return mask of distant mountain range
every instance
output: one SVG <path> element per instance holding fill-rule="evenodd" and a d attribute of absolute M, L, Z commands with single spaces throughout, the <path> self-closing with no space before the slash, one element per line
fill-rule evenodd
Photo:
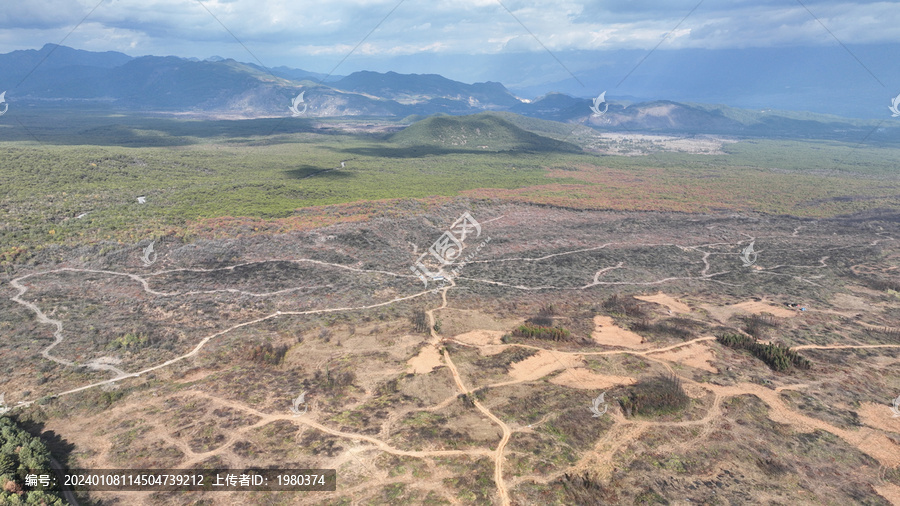
<path fill-rule="evenodd" d="M 499 82 L 466 84 L 435 74 L 404 74 L 363 71 L 344 76 L 332 76 L 286 67 L 266 69 L 257 65 L 214 57 L 202 61 L 171 56 L 132 57 L 118 52 L 92 52 L 49 44 L 38 50 L 22 50 L 0 55 L 0 92 L 4 91 L 11 111 L 19 107 L 106 107 L 121 111 L 204 116 L 222 114 L 245 118 L 290 116 L 291 100 L 303 91 L 304 117 L 366 116 L 392 118 L 425 117 L 437 114 L 466 115 L 489 111 L 504 111 L 530 117 L 569 123 L 582 123 L 598 129 L 639 131 L 831 138 L 897 138 L 900 122 L 880 122 L 809 113 L 741 110 L 722 106 L 660 101 L 633 103 L 609 101 L 605 113 L 597 115 L 590 110 L 591 100 L 554 92 L 532 100 L 518 98 Z"/>

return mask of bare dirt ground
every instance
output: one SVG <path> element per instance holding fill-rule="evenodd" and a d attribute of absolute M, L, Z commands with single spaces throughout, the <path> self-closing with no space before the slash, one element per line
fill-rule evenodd
<path fill-rule="evenodd" d="M 890 410 L 890 406 L 871 403 L 864 403 L 855 411 L 859 416 L 862 423 L 871 427 L 894 433 L 900 434 L 900 416 L 894 416 L 894 412 Z"/>
<path fill-rule="evenodd" d="M 575 368 L 567 369 L 561 373 L 551 378 L 549 382 L 559 385 L 572 388 L 595 390 L 602 390 L 621 385 L 630 385 L 635 383 L 635 379 L 631 377 L 599 374 L 595 373 L 583 368 Z"/>
<path fill-rule="evenodd" d="M 436 368 L 442 365 L 441 357 L 440 354 L 436 348 L 432 346 L 424 346 L 418 355 L 410 359 L 407 363 L 410 367 L 413 374 L 428 374 Z"/>
<path fill-rule="evenodd" d="M 874 488 L 878 494 L 888 500 L 892 505 L 896 505 L 900 504 L 900 486 L 889 483 L 882 483 L 884 484 L 875 485 Z"/>
<path fill-rule="evenodd" d="M 611 317 L 600 315 L 596 315 L 593 320 L 595 327 L 594 331 L 591 335 L 592 339 L 598 344 L 610 346 L 618 346 L 637 349 L 648 347 L 644 343 L 643 337 L 633 332 L 621 328 L 617 326 Z"/>
<path fill-rule="evenodd" d="M 510 367 L 508 373 L 512 380 L 517 382 L 532 381 L 540 379 L 556 371 L 567 368 L 575 368 L 583 365 L 583 359 L 572 355 L 563 355 L 551 350 L 542 350 L 535 355 L 519 362 L 513 363 Z"/>
<path fill-rule="evenodd" d="M 349 224 L 328 229 L 334 244 L 301 237 L 265 238 L 220 265 L 177 265 L 161 246 L 162 267 L 147 273 L 136 260 L 102 258 L 14 274 L 4 286 L 2 365 L 12 372 L 2 385 L 14 416 L 55 434 L 69 467 L 299 466 L 338 469 L 338 491 L 311 495 L 270 494 L 271 501 L 294 504 L 574 504 L 579 496 L 572 475 L 594 480 L 587 489 L 613 503 L 645 503 L 658 495 L 673 503 L 781 501 L 801 493 L 808 503 L 894 502 L 900 482 L 900 428 L 889 407 L 900 387 L 895 367 L 900 300 L 881 289 L 840 296 L 847 265 L 881 263 L 879 244 L 895 249 L 900 231 L 839 225 L 717 218 L 580 213 L 513 206 L 483 211 L 483 230 L 509 246 L 482 252 L 450 285 L 424 287 L 408 270 L 404 236 L 392 247 L 372 250 L 373 237 L 392 245 L 395 223 L 371 224 L 364 234 Z M 773 371 L 751 354 L 720 346 L 711 333 L 740 328 L 746 314 L 779 316 L 766 339 L 785 341 L 813 363 L 809 370 Z M 618 404 L 643 380 L 667 374 L 677 377 L 691 401 L 683 411 L 627 418 Z M 553 324 L 572 329 L 572 340 L 508 340 L 504 334 L 548 304 L 553 304 Z M 146 504 L 253 503 L 263 497 L 252 492 L 219 495 L 141 496 Z M 638 300 L 660 304 L 680 315 L 604 311 L 610 295 L 659 290 Z M 758 241 L 761 269 L 745 268 L 737 255 L 750 239 Z M 416 221 L 405 228 L 423 245 L 441 230 Z M 414 334 L 409 315 L 424 307 L 430 332 Z M 91 497 L 130 502 L 136 494 L 102 493 Z M 602 392 L 606 403 L 600 417 L 589 409 Z M 799 299 L 811 309 L 801 313 L 782 305 Z M 292 413 L 292 403 L 303 392 L 303 413 Z M 517 241 L 526 225 L 534 237 Z M 846 283 L 867 283 L 867 277 L 851 277 Z M 167 314 L 165 322 L 143 317 Z M 459 209 L 446 211 L 450 223 Z"/>
<path fill-rule="evenodd" d="M 843 293 L 834 294 L 832 301 L 833 306 L 843 309 L 862 311 L 868 311 L 873 309 L 872 305 L 866 298 Z"/>
<path fill-rule="evenodd" d="M 656 303 L 665 306 L 674 312 L 687 314 L 692 311 L 688 305 L 678 300 L 667 294 L 661 292 L 656 294 L 648 296 L 634 296 L 636 299 L 648 302 Z"/>
<path fill-rule="evenodd" d="M 739 303 L 725 306 L 718 306 L 706 304 L 701 306 L 706 310 L 716 319 L 722 323 L 726 323 L 735 313 L 746 313 L 759 314 L 768 313 L 780 317 L 792 317 L 797 315 L 797 311 L 788 308 L 782 307 L 763 301 L 747 301 Z"/>
<path fill-rule="evenodd" d="M 679 348 L 671 351 L 652 354 L 654 358 L 676 363 L 708 371 L 713 373 L 717 373 L 720 371 L 712 364 L 716 362 L 716 357 L 712 351 L 708 346 L 701 344 L 692 344 L 692 345 Z"/>
<path fill-rule="evenodd" d="M 464 343 L 480 347 L 501 344 L 501 337 L 507 332 L 501 331 L 479 330 L 475 330 L 470 332 L 465 333 L 454 336 L 454 340 Z"/>

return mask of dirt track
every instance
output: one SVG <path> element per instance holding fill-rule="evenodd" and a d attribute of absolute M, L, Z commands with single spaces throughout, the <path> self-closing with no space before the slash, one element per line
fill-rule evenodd
<path fill-rule="evenodd" d="M 777 391 L 756 384 L 744 383 L 728 387 L 694 382 L 688 378 L 680 377 L 693 391 L 704 390 L 714 395 L 712 404 L 703 419 L 686 422 L 664 423 L 629 420 L 612 409 L 613 427 L 595 444 L 595 451 L 584 456 L 571 470 L 611 470 L 617 451 L 655 426 L 702 426 L 704 431 L 697 440 L 710 431 L 714 420 L 721 415 L 720 404 L 724 398 L 753 394 L 769 407 L 769 419 L 787 424 L 802 432 L 822 430 L 832 433 L 889 467 L 900 467 L 900 454 L 893 449 L 889 439 L 876 429 L 865 426 L 857 431 L 846 430 L 793 411 L 784 404 Z M 253 414 L 260 420 L 233 432 L 227 440 L 215 450 L 197 454 L 176 438 L 171 438 L 160 429 L 160 437 L 179 448 L 187 456 L 183 464 L 189 466 L 219 454 L 235 442 L 245 432 L 279 420 L 286 420 L 341 438 L 369 443 L 373 449 L 395 455 L 419 458 L 442 456 L 488 456 L 494 460 L 494 477 L 500 504 L 511 504 L 508 486 L 503 474 L 504 451 L 514 431 L 477 399 L 472 400 L 474 406 L 503 432 L 495 449 L 410 451 L 394 447 L 377 438 L 332 429 L 314 420 L 313 416 L 264 413 L 245 405 L 192 390 L 192 395 L 204 397 L 219 405 Z M 543 379 L 564 369 L 556 380 L 565 382 L 563 374 L 575 377 L 584 356 L 627 354 L 645 356 L 666 365 L 679 362 L 701 368 L 707 357 L 692 364 L 700 349 L 709 350 L 704 342 L 716 339 L 708 336 L 664 347 L 653 348 L 613 325 L 610 318 L 598 322 L 599 344 L 622 347 L 626 349 L 575 353 L 533 346 L 511 345 L 536 349 L 540 352 L 529 363 L 510 371 L 511 381 L 486 386 L 491 387 Z M 282 316 L 299 316 L 379 307 L 430 294 L 427 290 L 380 303 L 355 307 L 332 308 L 306 311 L 280 311 L 232 326 L 203 338 L 186 354 L 131 374 L 100 363 L 97 367 L 117 374 L 114 378 L 86 385 L 54 394 L 61 396 L 138 377 L 197 355 L 210 340 L 240 328 Z M 474 391 L 465 385 L 442 338 L 434 331 L 435 312 L 448 307 L 447 294 L 457 286 L 451 279 L 451 285 L 441 289 L 442 306 L 427 311 L 432 336 L 419 361 L 411 362 L 414 374 L 426 374 L 442 363 L 448 367 L 460 394 L 469 395 Z M 47 317 L 37 305 L 22 298 L 29 289 L 20 282 L 42 273 L 34 273 L 12 280 L 11 284 L 19 293 L 11 299 L 35 313 L 39 322 L 55 326 L 54 342 L 41 351 L 44 357 L 63 365 L 73 365 L 70 361 L 51 355 L 53 348 L 63 341 L 63 323 Z M 749 301 L 720 308 L 714 308 L 709 312 L 721 320 L 736 311 L 771 312 L 779 316 L 794 316 L 794 312 L 763 302 Z M 174 296 L 179 294 L 151 290 L 147 278 L 130 273 L 85 269 L 64 268 L 46 272 L 81 272 L 127 277 L 139 283 L 147 294 L 158 296 Z M 459 339 L 463 344 L 480 349 L 504 347 L 497 342 L 497 335 L 475 331 Z M 826 350 L 882 348 L 900 348 L 900 345 L 802 345 L 794 348 Z M 691 309 L 661 292 L 652 299 L 675 310 Z M 603 284 L 599 279 L 605 273 L 622 265 L 597 270 L 592 282 L 581 288 Z M 634 382 L 635 378 L 621 376 L 614 378 L 613 384 Z M 317 263 L 343 269 L 362 271 L 342 265 L 308 260 Z M 253 296 L 262 297 L 285 291 L 268 293 L 240 292 Z M 652 285 L 674 277 L 635 284 Z M 503 261 L 532 261 L 536 259 L 510 258 Z M 708 262 L 701 276 L 709 277 Z M 597 377 L 598 384 L 612 377 Z M 527 290 L 547 287 L 515 287 Z M 609 244 L 587 249 L 601 249 Z M 504 283 L 480 280 L 492 284 Z M 555 477 L 546 477 L 545 483 Z"/>

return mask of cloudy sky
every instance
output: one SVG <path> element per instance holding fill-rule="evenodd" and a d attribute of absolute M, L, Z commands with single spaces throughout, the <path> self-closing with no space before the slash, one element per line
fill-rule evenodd
<path fill-rule="evenodd" d="M 567 0 L 417 0 L 331 0 L 324 2 L 277 0 L 30 0 L 6 4 L 0 11 L 0 52 L 41 47 L 44 43 L 65 41 L 65 45 L 88 50 L 118 50 L 132 55 L 167 54 L 205 58 L 213 54 L 245 61 L 256 56 L 266 67 L 283 65 L 327 72 L 352 51 L 353 55 L 336 70 L 340 73 L 356 70 L 368 59 L 415 55 L 469 54 L 497 54 L 515 52 L 545 52 L 541 44 L 554 53 L 575 50 L 653 49 L 665 37 L 660 49 L 770 47 L 833 44 L 836 38 L 845 44 L 900 43 L 900 9 L 897 2 L 876 1 L 850 2 L 827 0 L 713 0 L 625 0 L 588 2 Z"/>
<path fill-rule="evenodd" d="M 825 48 L 837 64 L 854 66 L 861 78 L 877 82 L 878 65 L 897 68 L 897 51 L 892 62 L 864 61 L 867 54 L 854 48 L 869 46 L 900 48 L 900 5 L 888 1 L 794 0 L 628 0 L 602 1 L 544 0 L 335 0 L 324 2 L 288 0 L 29 0 L 6 3 L 0 11 L 0 52 L 38 48 L 49 42 L 92 51 L 116 50 L 134 56 L 153 54 L 205 58 L 214 55 L 271 67 L 286 66 L 342 76 L 358 70 L 437 73 L 466 82 L 493 80 L 522 89 L 537 83 L 577 81 L 579 86 L 610 88 L 636 66 L 662 65 L 666 55 L 695 54 L 701 50 Z M 607 64 L 612 70 L 609 82 L 585 84 L 581 79 Z M 653 58 L 642 60 L 652 51 Z"/>

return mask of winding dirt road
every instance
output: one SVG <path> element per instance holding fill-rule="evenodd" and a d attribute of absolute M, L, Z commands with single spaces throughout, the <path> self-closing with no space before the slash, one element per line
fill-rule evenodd
<path fill-rule="evenodd" d="M 768 405 L 770 419 L 788 424 L 801 431 L 824 430 L 836 435 L 889 467 L 900 466 L 900 458 L 886 450 L 888 440 L 880 431 L 865 427 L 857 431 L 846 430 L 790 410 L 778 396 L 783 389 L 800 388 L 805 385 L 783 386 L 773 390 L 754 384 L 744 383 L 728 387 L 696 382 L 681 376 L 682 381 L 711 393 L 713 397 L 709 410 L 701 419 L 681 422 L 661 422 L 627 419 L 615 410 L 609 411 L 615 424 L 595 445 L 594 451 L 584 456 L 570 469 L 550 476 L 515 478 L 514 484 L 530 478 L 547 484 L 565 472 L 593 469 L 611 470 L 614 457 L 621 448 L 655 426 L 702 426 L 702 432 L 690 441 L 671 445 L 673 452 L 701 440 L 713 430 L 715 420 L 721 416 L 721 403 L 724 398 L 742 395 L 754 395 Z M 341 438 L 369 443 L 369 448 L 400 456 L 419 458 L 450 456 L 491 457 L 494 463 L 494 479 L 500 504 L 511 505 L 508 485 L 503 475 L 504 452 L 514 431 L 472 395 L 474 390 L 466 386 L 444 343 L 451 340 L 441 338 L 435 330 L 435 312 L 447 308 L 449 291 L 458 287 L 452 278 L 450 285 L 440 289 L 442 306 L 426 311 L 430 324 L 431 345 L 439 349 L 443 361 L 450 370 L 459 393 L 470 397 L 475 408 L 502 430 L 502 435 L 495 449 L 411 451 L 394 447 L 379 438 L 336 430 L 320 423 L 310 414 L 300 415 L 264 413 L 243 404 L 196 391 L 191 393 L 210 399 L 214 403 L 258 416 L 259 420 L 233 432 L 225 442 L 214 450 L 197 453 L 173 437 L 166 439 L 186 454 L 185 466 L 193 465 L 219 454 L 234 443 L 241 434 L 279 420 L 286 420 Z M 273 296 L 310 287 L 295 287 L 272 292 L 256 293 L 233 289 L 181 292 L 164 292 L 151 289 L 148 277 L 178 271 L 205 272 L 228 270 L 258 262 L 245 263 L 216 269 L 178 269 L 157 272 L 146 277 L 131 273 L 106 270 L 63 268 L 29 274 L 13 279 L 10 283 L 18 292 L 12 300 L 32 311 L 39 322 L 54 327 L 54 341 L 40 352 L 44 358 L 66 366 L 78 366 L 74 362 L 52 355 L 52 350 L 64 341 L 62 322 L 49 317 L 34 303 L 23 299 L 29 288 L 23 281 L 40 275 L 63 272 L 77 272 L 128 277 L 141 285 L 146 293 L 160 297 L 227 292 L 257 297 Z M 53 394 L 58 397 L 144 375 L 195 356 L 213 339 L 238 329 L 283 316 L 300 316 L 369 309 L 389 305 L 434 293 L 433 288 L 374 304 L 300 311 L 279 311 L 237 324 L 204 337 L 187 353 L 140 371 L 128 373 L 109 363 L 98 361 L 90 363 L 88 367 L 113 373 L 115 377 Z M 493 280 L 462 278 L 470 281 L 525 290 L 568 289 L 586 289 L 600 285 L 652 286 L 675 280 L 697 280 L 721 282 L 713 278 L 726 272 L 709 274 L 709 252 L 699 248 L 707 246 L 674 246 L 702 253 L 703 269 L 698 276 L 670 277 L 644 282 L 603 282 L 599 278 L 608 271 L 624 268 L 622 262 L 594 271 L 592 281 L 580 287 L 530 286 L 512 285 Z M 589 352 L 565 352 L 523 344 L 506 345 L 581 357 L 624 354 L 643 356 L 660 363 L 675 375 L 667 360 L 651 356 L 715 338 L 707 336 L 655 349 L 623 349 Z M 268 260 L 262 262 L 306 262 L 357 272 L 377 273 L 403 278 L 415 277 L 386 271 L 362 269 L 309 259 L 294 260 Z M 512 258 L 478 261 L 472 263 L 523 261 L 532 262 L 574 253 L 600 250 L 616 243 L 607 243 L 599 246 L 531 258 Z M 802 345 L 794 348 L 820 350 L 900 348 L 900 345 L 834 345 Z M 426 410 L 435 410 L 453 403 L 453 396 Z M 481 386 L 487 388 L 519 382 L 514 381 Z M 819 266 L 798 266 L 823 268 L 828 257 L 822 257 Z M 465 346 L 481 348 L 478 344 L 458 343 Z M 35 401 L 26 401 L 15 406 L 28 406 Z M 539 379 L 559 371 L 555 368 Z M 532 430 L 528 427 L 515 430 Z"/>

